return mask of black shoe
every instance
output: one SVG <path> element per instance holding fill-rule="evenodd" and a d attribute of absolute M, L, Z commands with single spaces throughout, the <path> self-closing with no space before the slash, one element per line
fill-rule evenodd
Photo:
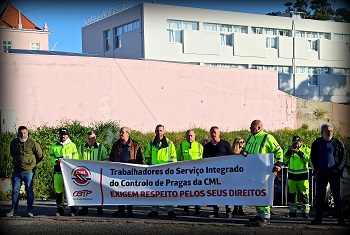
<path fill-rule="evenodd" d="M 119 210 L 117 211 L 113 213 L 112 212 L 112 216 L 118 216 L 116 217 L 121 216 L 125 216 L 126 214 L 124 210 Z"/>
<path fill-rule="evenodd" d="M 210 218 L 219 218 L 220 217 L 218 213 L 219 212 L 213 212 L 207 216 Z"/>
<path fill-rule="evenodd" d="M 338 225 L 343 226 L 347 225 L 345 223 L 345 222 L 344 218 L 338 218 L 337 221 L 338 221 Z"/>
<path fill-rule="evenodd" d="M 97 210 L 97 215 L 104 215 L 104 212 L 102 207 L 98 207 Z"/>
<path fill-rule="evenodd" d="M 232 213 L 232 215 L 238 215 L 238 211 L 237 210 L 233 210 Z"/>
<path fill-rule="evenodd" d="M 133 211 L 128 210 L 126 216 L 129 217 L 134 217 L 134 215 Z"/>
<path fill-rule="evenodd" d="M 302 217 L 306 219 L 309 219 L 309 214 L 307 213 L 302 213 Z"/>
<path fill-rule="evenodd" d="M 313 225 L 318 225 L 322 224 L 322 219 L 316 218 L 313 220 L 312 220 L 310 224 Z"/>
<path fill-rule="evenodd" d="M 168 217 L 172 217 L 172 218 L 176 217 L 176 215 L 174 211 L 169 211 L 168 213 Z"/>
<path fill-rule="evenodd" d="M 246 213 L 242 210 L 238 210 L 238 215 L 240 215 L 244 216 L 245 214 Z"/>
<path fill-rule="evenodd" d="M 71 207 L 70 215 L 72 216 L 76 216 L 77 212 L 77 210 L 73 207 Z"/>
<path fill-rule="evenodd" d="M 82 208 L 78 213 L 78 215 L 88 215 L 88 208 L 86 207 L 82 207 Z"/>
<path fill-rule="evenodd" d="M 249 222 L 251 222 L 260 221 L 261 219 L 261 217 L 260 216 L 256 216 L 252 218 L 249 218 Z"/>
<path fill-rule="evenodd" d="M 257 222 L 258 227 L 259 226 L 265 226 L 270 224 L 270 220 L 265 218 L 261 219 Z"/>
<path fill-rule="evenodd" d="M 150 214 L 149 212 L 147 216 L 150 217 L 157 217 L 158 216 L 158 212 L 156 211 L 151 211 Z"/>
<path fill-rule="evenodd" d="M 287 216 L 288 217 L 292 218 L 296 218 L 297 216 L 295 212 L 289 212 Z"/>
<path fill-rule="evenodd" d="M 58 207 L 56 212 L 55 215 L 56 216 L 64 216 L 64 209 L 62 207 Z"/>

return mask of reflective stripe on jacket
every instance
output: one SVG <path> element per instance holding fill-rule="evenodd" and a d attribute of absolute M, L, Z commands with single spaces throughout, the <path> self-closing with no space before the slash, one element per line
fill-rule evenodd
<path fill-rule="evenodd" d="M 174 145 L 173 142 L 168 139 L 169 138 L 164 137 L 169 145 L 166 147 L 162 147 L 162 142 L 159 143 L 159 146 L 155 146 L 152 141 L 147 145 L 146 150 L 144 155 L 145 155 L 146 164 L 151 165 L 166 163 L 171 162 L 177 162 L 176 154 L 176 150 Z"/>
<path fill-rule="evenodd" d="M 90 146 L 88 144 L 84 144 L 80 145 L 78 151 L 81 160 L 101 161 L 106 161 L 108 160 L 108 156 L 106 148 L 101 144 L 97 143 L 94 144 L 96 145 Z"/>
<path fill-rule="evenodd" d="M 299 150 L 298 154 L 294 152 L 287 149 L 284 151 L 284 155 L 283 162 L 287 164 L 288 164 L 288 173 L 291 174 L 300 174 L 307 173 L 309 172 L 308 165 L 310 161 L 310 150 L 311 149 L 306 146 L 302 145 L 300 149 Z"/>
<path fill-rule="evenodd" d="M 263 131 L 261 131 L 257 133 L 257 134 L 249 136 L 242 150 L 243 151 L 247 152 L 249 154 L 260 154 L 273 153 L 274 155 L 274 163 L 278 165 L 281 165 L 283 161 L 283 151 L 282 149 L 276 140 L 273 136 Z"/>
<path fill-rule="evenodd" d="M 184 142 L 181 142 L 177 149 L 177 159 L 178 161 L 191 160 L 195 160 L 202 159 L 203 157 L 203 146 L 199 143 L 196 141 L 194 141 L 191 143 L 187 141 L 182 141 Z"/>

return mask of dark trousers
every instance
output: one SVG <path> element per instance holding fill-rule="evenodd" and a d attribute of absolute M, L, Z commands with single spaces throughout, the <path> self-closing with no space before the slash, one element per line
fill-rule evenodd
<path fill-rule="evenodd" d="M 123 205 L 119 205 L 118 207 L 118 211 L 125 211 L 125 207 L 129 213 L 129 210 L 131 212 L 133 208 L 133 206 L 129 205 L 127 206 Z"/>
<path fill-rule="evenodd" d="M 330 188 L 334 199 L 335 209 L 338 218 L 343 218 L 343 212 L 340 194 L 340 177 L 339 173 L 331 172 L 327 174 L 328 173 L 321 173 L 323 172 L 319 173 L 317 177 L 316 190 L 316 218 L 318 219 L 322 219 L 323 214 L 324 210 L 326 193 L 326 188 L 328 183 L 330 184 Z"/>

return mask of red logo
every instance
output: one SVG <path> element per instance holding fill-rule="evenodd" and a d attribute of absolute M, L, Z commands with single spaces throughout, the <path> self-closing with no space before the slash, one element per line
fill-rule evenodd
<path fill-rule="evenodd" d="M 80 191 L 74 191 L 73 196 L 74 197 L 87 197 L 88 195 L 92 193 L 92 191 L 88 190 L 82 190 Z"/>
<path fill-rule="evenodd" d="M 91 173 L 89 169 L 83 166 L 79 166 L 75 168 L 74 168 L 71 173 L 73 181 L 76 185 L 81 186 L 85 186 L 89 184 L 91 179 Z"/>

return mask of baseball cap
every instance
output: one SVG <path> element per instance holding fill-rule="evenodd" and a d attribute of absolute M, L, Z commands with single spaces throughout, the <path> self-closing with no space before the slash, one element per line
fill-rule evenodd
<path fill-rule="evenodd" d="M 64 128 L 63 128 L 59 130 L 59 134 L 62 135 L 69 135 L 68 130 Z"/>
<path fill-rule="evenodd" d="M 301 142 L 302 140 L 299 136 L 295 136 L 292 138 L 292 142 Z"/>

